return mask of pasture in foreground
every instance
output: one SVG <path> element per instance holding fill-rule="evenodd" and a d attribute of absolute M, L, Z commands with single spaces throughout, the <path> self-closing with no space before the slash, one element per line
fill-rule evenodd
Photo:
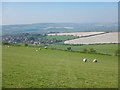
<path fill-rule="evenodd" d="M 10 46 L 9 48 L 5 46 L 3 46 L 3 54 L 2 52 L 3 59 L 2 64 L 3 62 L 3 88 L 117 88 L 118 86 L 118 57 L 116 56 L 111 56 L 95 54 L 82 53 L 76 52 L 64 51 L 47 49 L 41 48 L 41 50 L 40 50 L 36 47 L 16 47 Z M 82 61 L 84 57 L 90 59 L 90 61 L 94 59 L 94 58 L 98 59 L 98 63 L 87 62 L 85 63 Z M 35 50 L 37 49 L 38 51 Z"/>

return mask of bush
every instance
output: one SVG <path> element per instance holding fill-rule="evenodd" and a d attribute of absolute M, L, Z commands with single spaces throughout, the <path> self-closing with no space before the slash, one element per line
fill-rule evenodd
<path fill-rule="evenodd" d="M 119 49 L 115 51 L 115 55 L 117 56 L 120 55 L 120 49 Z"/>
<path fill-rule="evenodd" d="M 87 49 L 82 50 L 85 52 L 89 52 L 89 50 Z"/>
<path fill-rule="evenodd" d="M 29 45 L 25 43 L 25 46 L 27 46 Z"/>
<path fill-rule="evenodd" d="M 12 45 L 10 43 L 4 41 L 3 40 L 2 45 Z"/>
<path fill-rule="evenodd" d="M 71 47 L 67 47 L 67 50 L 71 50 Z"/>
<path fill-rule="evenodd" d="M 82 51 L 89 53 L 95 53 L 97 51 L 92 48 L 89 49 L 85 49 Z"/>
<path fill-rule="evenodd" d="M 89 52 L 94 53 L 97 51 L 92 48 L 90 48 Z"/>

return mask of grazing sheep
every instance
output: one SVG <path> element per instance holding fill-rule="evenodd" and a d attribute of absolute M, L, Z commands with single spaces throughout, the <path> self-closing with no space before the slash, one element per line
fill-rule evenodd
<path fill-rule="evenodd" d="M 84 57 L 83 62 L 86 62 L 88 60 L 85 58 Z"/>
<path fill-rule="evenodd" d="M 9 48 L 11 46 L 6 46 Z"/>
<path fill-rule="evenodd" d="M 43 47 L 46 49 L 47 49 L 47 47 Z"/>
<path fill-rule="evenodd" d="M 37 49 L 36 52 L 38 51 Z"/>
<path fill-rule="evenodd" d="M 97 62 L 97 59 L 94 59 L 93 62 Z"/>

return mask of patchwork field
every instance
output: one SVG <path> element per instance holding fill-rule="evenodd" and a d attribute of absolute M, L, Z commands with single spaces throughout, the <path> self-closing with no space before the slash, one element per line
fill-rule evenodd
<path fill-rule="evenodd" d="M 70 40 L 70 39 L 75 39 L 75 38 L 78 38 L 76 36 L 57 36 L 55 35 L 55 36 L 47 36 L 43 38 L 42 39 L 46 38 L 46 39 L 49 39 L 49 40 Z M 41 38 L 40 38 L 41 39 Z"/>
<path fill-rule="evenodd" d="M 75 33 L 58 33 L 52 34 L 48 34 L 48 36 L 77 36 L 81 37 L 82 36 L 86 36 L 98 34 L 102 34 L 106 32 L 75 32 L 77 33 L 73 32 Z"/>
<path fill-rule="evenodd" d="M 42 47 L 40 51 L 37 47 L 16 47 L 10 46 L 9 48 L 5 46 L 3 46 L 3 52 L 2 54 L 3 58 L 2 62 L 3 66 L 3 88 L 72 88 L 117 88 L 118 86 L 118 57 L 116 56 L 111 56 L 95 54 L 82 53 L 58 50 L 44 49 Z M 91 61 L 86 63 L 82 62 L 83 58 L 87 58 Z M 91 62 L 95 57 L 98 61 L 97 63 L 93 63 Z"/>
<path fill-rule="evenodd" d="M 108 43 L 106 44 L 111 43 L 118 43 L 118 32 L 111 32 L 113 33 L 109 33 L 98 35 L 93 36 L 89 37 L 81 38 L 70 40 L 65 41 L 64 43 L 67 44 L 104 44 Z"/>

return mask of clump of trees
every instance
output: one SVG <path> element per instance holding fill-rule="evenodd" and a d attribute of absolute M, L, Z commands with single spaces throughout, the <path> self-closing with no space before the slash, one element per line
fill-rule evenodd
<path fill-rule="evenodd" d="M 92 48 L 91 48 L 89 49 L 91 53 L 95 53 L 97 51 Z"/>
<path fill-rule="evenodd" d="M 120 49 L 119 49 L 115 51 L 115 55 L 118 56 L 120 56 Z"/>
<path fill-rule="evenodd" d="M 73 49 L 71 47 L 67 47 L 67 51 L 68 49 L 69 51 Z"/>
<path fill-rule="evenodd" d="M 15 46 L 22 46 L 19 44 L 10 42 L 2 41 L 2 45 L 6 45 Z"/>
<path fill-rule="evenodd" d="M 28 46 L 28 44 L 26 42 L 24 46 Z"/>
<path fill-rule="evenodd" d="M 12 43 L 9 43 L 5 41 L 2 41 L 2 45 L 12 45 Z"/>
<path fill-rule="evenodd" d="M 96 53 L 96 50 L 92 48 L 88 49 L 84 49 L 83 52 L 92 53 Z"/>
<path fill-rule="evenodd" d="M 88 49 L 84 49 L 83 52 L 89 52 L 89 50 Z"/>

